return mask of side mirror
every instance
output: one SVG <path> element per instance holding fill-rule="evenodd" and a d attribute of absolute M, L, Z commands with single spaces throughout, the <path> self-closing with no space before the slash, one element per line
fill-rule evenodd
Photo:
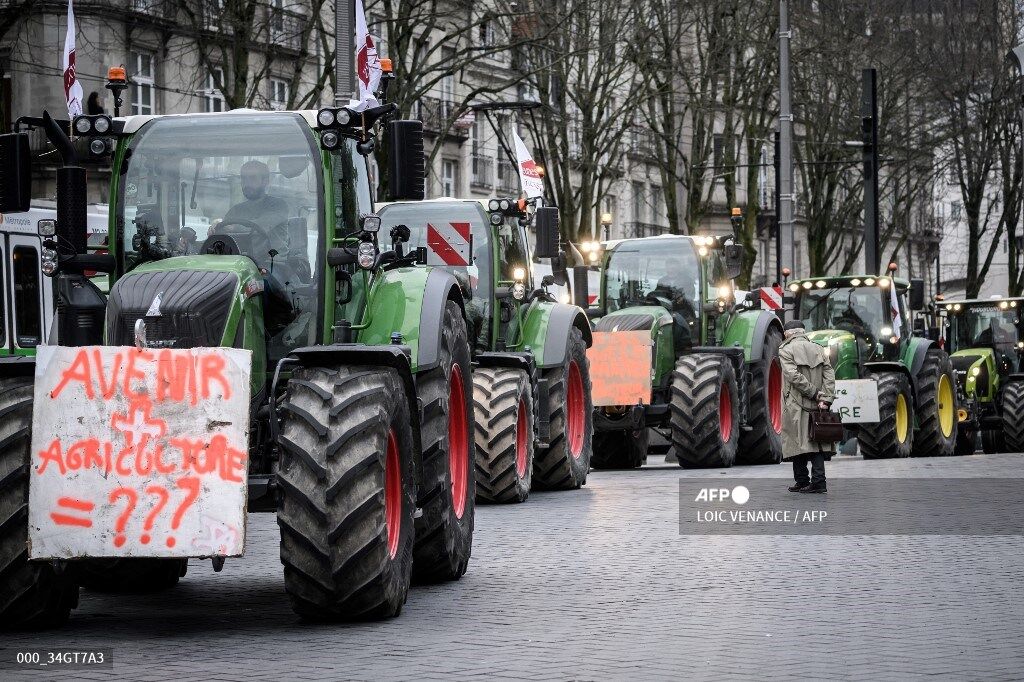
<path fill-rule="evenodd" d="M 729 244 L 724 247 L 725 262 L 728 279 L 734 279 L 738 277 L 742 274 L 743 263 L 745 250 L 741 245 Z"/>
<path fill-rule="evenodd" d="M 535 254 L 538 258 L 554 258 L 559 255 L 559 216 L 558 209 L 554 207 L 541 207 L 535 211 L 535 224 L 537 235 L 537 243 Z"/>
<path fill-rule="evenodd" d="M 577 267 L 573 269 L 573 286 L 572 291 L 574 304 L 581 308 L 586 309 L 589 305 L 589 271 L 585 268 Z"/>
<path fill-rule="evenodd" d="M 417 120 L 396 120 L 388 123 L 388 138 L 389 174 L 388 179 L 389 199 L 394 201 L 401 200 L 422 201 L 425 197 L 425 164 L 423 130 L 422 122 Z"/>
<path fill-rule="evenodd" d="M 30 209 L 31 191 L 31 179 L 29 137 L 27 133 L 0 134 L 0 213 L 10 213 L 25 212 Z"/>
<path fill-rule="evenodd" d="M 602 316 L 603 312 L 602 307 L 589 307 L 585 309 L 588 319 L 593 319 Z"/>
<path fill-rule="evenodd" d="M 337 268 L 344 265 L 350 265 L 356 263 L 356 256 L 343 248 L 338 247 L 328 248 L 327 257 L 327 265 L 333 268 Z"/>
<path fill-rule="evenodd" d="M 909 308 L 915 311 L 922 310 L 925 304 L 924 287 L 924 280 L 919 278 L 910 279 L 909 298 Z"/>

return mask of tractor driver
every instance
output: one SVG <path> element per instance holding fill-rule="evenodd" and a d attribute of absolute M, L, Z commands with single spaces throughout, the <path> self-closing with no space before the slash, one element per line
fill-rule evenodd
<path fill-rule="evenodd" d="M 264 229 L 262 234 L 254 233 L 252 237 L 252 256 L 261 267 L 265 267 L 269 260 L 269 252 L 275 243 L 279 245 L 284 241 L 284 236 L 274 240 L 271 231 L 287 222 L 289 215 L 289 209 L 285 200 L 266 194 L 270 181 L 269 167 L 260 160 L 250 160 L 242 165 L 240 171 L 241 187 L 245 200 L 229 208 L 216 232 L 221 232 L 220 226 L 235 224 L 245 225 L 253 223 Z M 278 245 L 278 251 L 284 250 Z"/>
<path fill-rule="evenodd" d="M 658 281 L 652 293 L 663 299 L 668 299 L 671 303 L 669 310 L 674 320 L 674 339 L 677 349 L 691 346 L 698 317 L 694 304 L 695 297 L 692 278 L 687 278 L 684 266 L 680 260 L 675 258 L 669 258 L 665 263 L 665 273 Z"/>

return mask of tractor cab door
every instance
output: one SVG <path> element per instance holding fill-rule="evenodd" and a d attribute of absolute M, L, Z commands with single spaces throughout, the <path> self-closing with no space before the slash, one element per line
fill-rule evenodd
<path fill-rule="evenodd" d="M 22 234 L 8 234 L 5 239 L 3 258 L 4 268 L 3 276 L 7 297 L 5 308 L 5 346 L 11 354 L 22 355 L 33 354 L 37 346 L 44 341 L 44 335 L 51 322 L 53 309 L 52 290 L 44 285 L 40 265 L 41 242 L 40 237 Z"/>

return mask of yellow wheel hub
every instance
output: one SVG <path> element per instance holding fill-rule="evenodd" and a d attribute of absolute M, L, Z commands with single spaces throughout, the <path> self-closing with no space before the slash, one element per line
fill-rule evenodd
<path fill-rule="evenodd" d="M 947 374 L 942 374 L 939 380 L 937 396 L 937 404 L 939 422 L 942 433 L 947 438 L 951 436 L 953 432 L 956 415 L 956 411 L 954 408 L 954 402 L 952 385 Z"/>
<path fill-rule="evenodd" d="M 896 400 L 895 411 L 896 432 L 897 440 L 901 443 L 905 443 L 907 440 L 909 424 L 909 413 L 906 399 L 903 393 L 899 393 Z"/>

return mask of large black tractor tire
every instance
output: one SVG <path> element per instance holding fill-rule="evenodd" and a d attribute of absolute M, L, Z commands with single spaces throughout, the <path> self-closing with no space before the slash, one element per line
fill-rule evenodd
<path fill-rule="evenodd" d="M 531 485 L 534 463 L 534 401 L 529 377 L 525 371 L 507 368 L 480 368 L 473 372 L 476 455 L 476 493 L 478 501 L 489 503 L 521 503 L 528 498 Z"/>
<path fill-rule="evenodd" d="M 1006 452 L 1020 453 L 1024 451 L 1024 382 L 1016 381 L 1006 386 L 1002 393 L 1002 407 L 1001 405 L 1003 444 Z"/>
<path fill-rule="evenodd" d="M 931 348 L 927 350 L 924 362 L 917 375 L 917 397 L 915 412 L 919 426 L 914 435 L 913 442 L 912 457 L 952 456 L 955 451 L 958 426 L 957 422 L 956 379 L 951 361 L 947 353 L 937 348 Z"/>
<path fill-rule="evenodd" d="M 981 432 L 982 438 L 982 449 L 985 454 L 995 454 L 1007 452 L 1003 429 L 986 429 Z"/>
<path fill-rule="evenodd" d="M 681 357 L 672 375 L 670 417 L 672 440 L 679 465 L 683 468 L 715 468 L 730 467 L 735 463 L 739 441 L 739 394 L 734 370 L 728 359 L 722 355 L 706 354 L 694 354 Z"/>
<path fill-rule="evenodd" d="M 776 329 L 771 329 L 765 337 L 757 370 L 753 372 L 750 384 L 747 418 L 750 430 L 741 430 L 739 436 L 739 446 L 736 460 L 738 464 L 775 464 L 782 461 L 783 394 L 783 376 L 778 351 L 783 339 L 782 334 Z"/>
<path fill-rule="evenodd" d="M 78 587 L 70 570 L 63 570 L 66 565 L 48 561 L 28 562 L 28 493 L 29 485 L 33 391 L 32 378 L 19 378 L 0 379 L 0 629 L 39 629 L 59 626 L 67 620 L 71 609 L 78 604 Z"/>
<path fill-rule="evenodd" d="M 187 559 L 129 558 L 122 559 L 99 559 L 80 562 L 78 568 L 81 586 L 92 591 L 115 593 L 144 593 L 161 591 L 174 587 L 187 572 Z"/>
<path fill-rule="evenodd" d="M 880 372 L 873 375 L 877 381 L 880 422 L 872 424 L 862 424 L 858 432 L 860 451 L 864 459 L 898 458 L 909 457 L 912 450 L 914 434 L 913 401 L 909 380 L 902 372 Z M 901 418 L 897 418 L 898 413 L 903 414 Z"/>
<path fill-rule="evenodd" d="M 591 463 L 595 470 L 628 469 L 634 469 L 639 468 L 646 463 L 649 443 L 649 428 L 634 430 L 595 432 L 594 437 L 593 455 Z"/>
<path fill-rule="evenodd" d="M 439 366 L 418 376 L 417 389 L 424 416 L 421 427 L 422 459 L 422 481 L 417 503 L 422 513 L 416 520 L 413 568 L 413 578 L 418 584 L 458 579 L 466 572 L 471 554 L 474 525 L 475 495 L 475 447 L 471 422 L 473 412 L 472 371 L 466 323 L 456 302 L 447 301 L 443 323 Z"/>
<path fill-rule="evenodd" d="M 536 449 L 532 488 L 552 490 L 577 489 L 585 484 L 592 456 L 593 436 L 591 385 L 585 341 L 581 331 L 574 327 L 567 338 L 566 363 L 559 367 L 543 370 L 543 378 L 547 380 L 549 425 L 548 446 Z"/>
<path fill-rule="evenodd" d="M 281 534 L 281 560 L 284 565 L 285 588 L 297 614 L 311 620 L 368 620 L 398 616 L 406 600 L 411 580 L 415 506 L 414 451 L 412 420 L 403 382 L 395 370 L 382 367 L 330 368 L 312 367 L 296 369 L 288 384 L 288 399 L 282 406 L 281 456 L 278 477 L 281 494 L 278 518 Z"/>

